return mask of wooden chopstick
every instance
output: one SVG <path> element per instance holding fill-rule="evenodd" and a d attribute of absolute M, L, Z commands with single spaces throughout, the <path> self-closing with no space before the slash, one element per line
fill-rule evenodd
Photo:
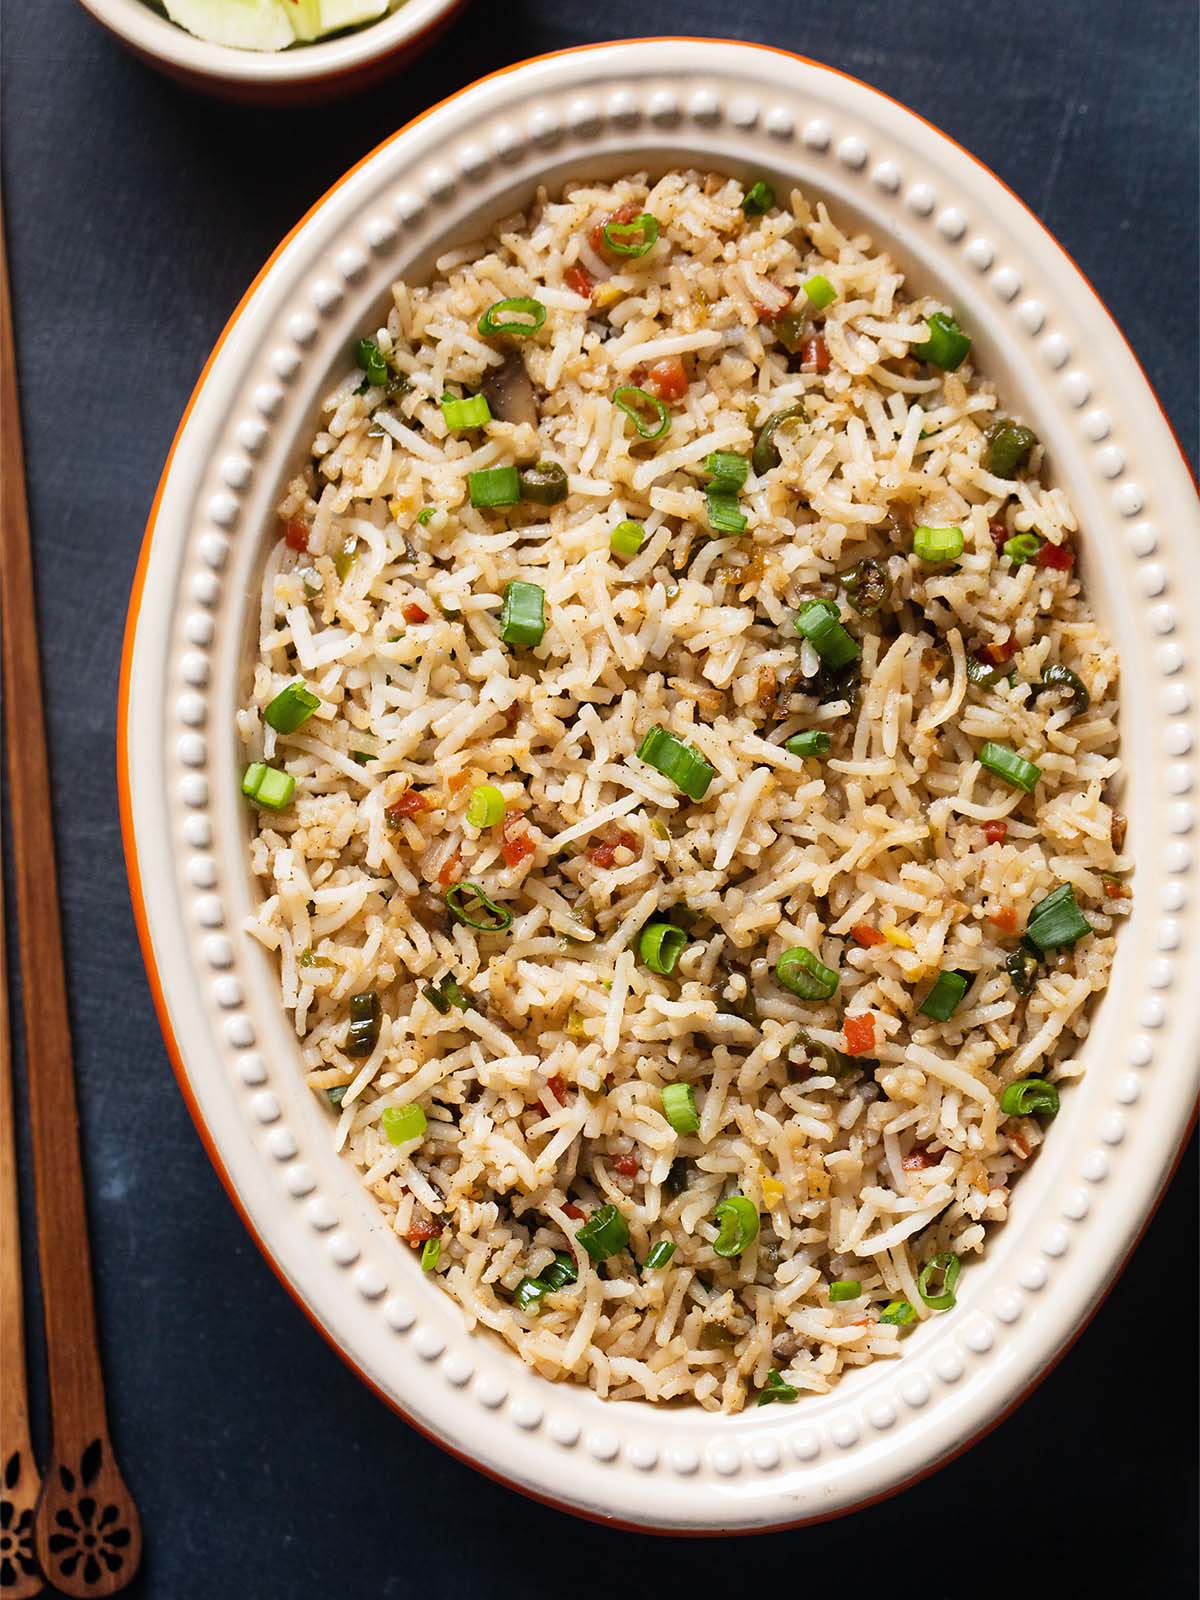
<path fill-rule="evenodd" d="M 136 1508 L 114 1460 L 108 1433 L 103 1377 L 98 1348 L 55 864 L 50 778 L 46 747 L 18 388 L 3 221 L 0 216 L 0 608 L 11 827 L 39 1258 L 51 1405 L 51 1452 L 35 1517 L 37 1558 L 53 1586 L 71 1597 L 115 1594 L 132 1579 L 140 1560 L 141 1536 Z"/>

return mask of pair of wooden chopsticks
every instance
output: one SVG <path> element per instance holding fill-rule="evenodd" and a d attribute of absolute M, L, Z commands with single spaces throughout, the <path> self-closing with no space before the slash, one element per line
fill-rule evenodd
<path fill-rule="evenodd" d="M 17 379 L 3 222 L 0 214 L 0 611 L 13 877 L 15 884 L 37 1232 L 51 1411 L 51 1455 L 40 1483 L 29 1440 L 6 953 L 0 914 L 0 1350 L 0 1594 L 7 1600 L 39 1594 L 47 1583 L 71 1597 L 112 1595 L 127 1586 L 140 1564 L 141 1536 L 137 1510 L 112 1456 L 96 1330 L 57 885 Z"/>

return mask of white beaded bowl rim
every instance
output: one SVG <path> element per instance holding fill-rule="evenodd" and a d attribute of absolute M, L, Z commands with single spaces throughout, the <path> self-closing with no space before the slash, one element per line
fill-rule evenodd
<path fill-rule="evenodd" d="M 893 1491 L 956 1453 L 1013 1407 L 1080 1331 L 1136 1242 L 1180 1152 L 1196 1096 L 1200 1003 L 1200 919 L 1195 864 L 1196 595 L 1200 593 L 1200 521 L 1190 477 L 1146 379 L 1086 280 L 1024 205 L 952 140 L 876 91 L 810 61 L 739 42 L 670 39 L 598 45 L 524 63 L 470 87 L 400 131 L 323 198 L 269 261 L 224 332 L 187 408 L 158 489 L 132 597 L 122 677 L 119 766 L 129 874 L 149 975 L 179 1082 L 210 1155 L 253 1236 L 314 1324 L 373 1388 L 418 1428 L 481 1469 L 531 1495 L 602 1521 L 669 1531 L 750 1532 L 831 1516 Z M 1085 1056 L 1087 1075 L 1069 1090 L 1041 1154 L 1016 1187 L 1009 1221 L 961 1274 L 958 1307 L 919 1326 L 900 1357 L 851 1372 L 831 1394 L 729 1416 L 601 1399 L 584 1387 L 542 1379 L 487 1333 L 467 1333 L 460 1307 L 424 1277 L 331 1144 L 329 1118 L 302 1083 L 271 960 L 239 930 L 254 904 L 233 717 L 256 632 L 258 575 L 274 527 L 273 504 L 313 429 L 318 402 L 358 332 L 379 317 L 395 276 L 427 274 L 436 255 L 529 198 L 535 185 L 684 162 L 799 184 L 867 227 L 923 287 L 937 285 L 973 331 L 982 366 L 1036 428 L 1080 516 L 1089 591 L 1123 658 L 1124 799 L 1137 866 L 1133 909 Z"/>
<path fill-rule="evenodd" d="M 276 52 L 246 50 L 199 39 L 142 0 L 80 0 L 86 9 L 129 47 L 174 72 L 217 86 L 248 90 L 331 83 L 354 74 L 380 58 L 414 45 L 458 7 L 463 0 L 410 0 L 379 21 L 337 37 Z"/>

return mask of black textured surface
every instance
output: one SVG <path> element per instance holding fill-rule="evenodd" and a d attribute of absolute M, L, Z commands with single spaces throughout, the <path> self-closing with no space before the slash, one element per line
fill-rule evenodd
<path fill-rule="evenodd" d="M 583 42 L 670 31 L 761 39 L 822 58 L 909 103 L 981 156 L 1040 214 L 1098 286 L 1142 360 L 1194 464 L 1196 452 L 1196 12 L 1191 0 L 1157 0 L 1133 14 L 1117 0 L 1007 0 L 1006 4 L 813 0 L 662 0 L 652 12 L 633 0 L 480 0 L 411 74 L 344 107 L 280 113 L 237 109 L 196 99 L 126 57 L 71 0 L 42 0 L 4 10 L 3 162 L 56 788 L 61 874 L 100 1310 L 117 1448 L 142 1509 L 148 1551 L 135 1594 L 155 1600 L 260 1600 L 648 1594 L 664 1587 L 711 1594 L 867 1591 L 900 1598 L 1076 1593 L 1099 1558 L 1106 1586 L 1167 1597 L 1195 1592 L 1195 1146 L 1121 1282 L 1054 1376 L 988 1439 L 920 1486 L 848 1520 L 746 1543 L 663 1541 L 585 1525 L 535 1505 L 469 1471 L 409 1430 L 357 1383 L 292 1305 L 234 1217 L 192 1129 L 167 1064 L 140 964 L 125 887 L 114 794 L 114 702 L 126 596 L 152 491 L 184 401 L 214 338 L 268 250 L 338 173 L 425 105 L 506 61 Z"/>

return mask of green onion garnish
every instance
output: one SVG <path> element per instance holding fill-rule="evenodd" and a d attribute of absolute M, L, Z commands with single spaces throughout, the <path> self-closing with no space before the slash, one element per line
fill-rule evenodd
<path fill-rule="evenodd" d="M 940 1022 L 947 1021 L 959 1005 L 970 986 L 970 976 L 954 970 L 941 971 L 918 1008 L 920 1013 Z"/>
<path fill-rule="evenodd" d="M 873 558 L 864 558 L 840 577 L 851 606 L 862 615 L 869 616 L 875 614 L 891 595 L 892 582 L 884 566 Z"/>
<path fill-rule="evenodd" d="M 330 1105 L 335 1108 L 340 1108 L 349 1085 L 343 1084 L 334 1086 L 326 1090 L 327 1099 Z"/>
<path fill-rule="evenodd" d="M 704 460 L 704 471 L 711 477 L 710 491 L 735 494 L 745 485 L 749 472 L 749 458 L 730 451 L 721 450 L 712 452 Z"/>
<path fill-rule="evenodd" d="M 600 1262 L 616 1254 L 628 1245 L 629 1233 L 626 1221 L 614 1205 L 606 1204 L 596 1210 L 576 1234 L 576 1238 L 594 1261 Z"/>
<path fill-rule="evenodd" d="M 665 775 L 685 794 L 693 800 L 702 800 L 717 772 L 694 746 L 685 743 L 658 725 L 654 725 L 643 738 L 636 753 L 639 758 Z"/>
<path fill-rule="evenodd" d="M 524 1277 L 518 1284 L 513 1295 L 514 1303 L 519 1309 L 535 1314 L 540 1308 L 539 1303 L 548 1291 L 548 1286 L 541 1279 Z"/>
<path fill-rule="evenodd" d="M 785 742 L 784 747 L 789 753 L 802 758 L 826 756 L 831 748 L 831 736 L 822 730 L 805 730 L 794 735 Z"/>
<path fill-rule="evenodd" d="M 861 656 L 860 647 L 840 621 L 838 608 L 831 601 L 816 599 L 802 605 L 794 620 L 794 629 L 810 642 L 823 662 L 834 669 L 845 665 Z"/>
<path fill-rule="evenodd" d="M 643 213 L 628 222 L 611 221 L 604 224 L 602 230 L 605 243 L 610 250 L 619 255 L 632 258 L 639 258 L 647 254 L 659 238 L 659 222 L 652 214 Z"/>
<path fill-rule="evenodd" d="M 1055 1085 L 1041 1078 L 1032 1077 L 1016 1080 L 1006 1086 L 1000 1097 L 1000 1107 L 1003 1114 L 1024 1116 L 1038 1113 L 1053 1117 L 1060 1110 L 1060 1095 Z"/>
<path fill-rule="evenodd" d="M 1033 686 L 1031 698 L 1046 690 L 1060 689 L 1068 692 L 1068 699 L 1073 708 L 1072 715 L 1077 715 L 1087 710 L 1090 704 L 1090 694 L 1085 684 L 1073 670 L 1060 663 L 1051 663 L 1044 668 L 1040 682 Z"/>
<path fill-rule="evenodd" d="M 479 508 L 494 508 L 518 503 L 520 499 L 520 483 L 518 469 L 512 465 L 475 471 L 468 474 L 469 495 L 472 506 Z"/>
<path fill-rule="evenodd" d="M 878 1319 L 879 1323 L 889 1325 L 904 1326 L 912 1322 L 916 1316 L 915 1308 L 905 1299 L 901 1298 L 890 1302 L 881 1313 Z"/>
<path fill-rule="evenodd" d="M 816 309 L 823 310 L 838 298 L 838 293 L 827 277 L 818 273 L 810 277 L 802 286 L 809 301 Z"/>
<path fill-rule="evenodd" d="M 418 524 L 422 526 L 427 526 L 432 520 L 436 514 L 436 508 L 432 506 L 426 506 L 418 513 L 417 520 Z"/>
<path fill-rule="evenodd" d="M 781 457 L 774 435 L 780 427 L 795 423 L 808 423 L 807 412 L 802 404 L 796 403 L 768 417 L 758 431 L 752 455 L 752 462 L 755 472 L 761 475 L 780 465 Z"/>
<path fill-rule="evenodd" d="M 566 1252 L 556 1252 L 553 1260 L 542 1272 L 541 1279 L 552 1292 L 578 1281 L 578 1270 L 573 1256 Z"/>
<path fill-rule="evenodd" d="M 613 403 L 632 421 L 639 436 L 647 440 L 656 440 L 664 436 L 670 428 L 671 419 L 668 407 L 659 399 L 636 385 L 624 385 L 617 388 L 613 395 Z"/>
<path fill-rule="evenodd" d="M 656 1242 L 649 1252 L 643 1264 L 644 1270 L 659 1270 L 667 1265 L 675 1253 L 677 1248 L 674 1241 L 664 1238 Z"/>
<path fill-rule="evenodd" d="M 832 1302 L 842 1302 L 855 1300 L 861 1297 L 862 1287 L 860 1280 L 838 1280 L 830 1283 L 828 1299 Z"/>
<path fill-rule="evenodd" d="M 744 215 L 748 217 L 763 215 L 776 204 L 776 195 L 771 185 L 764 180 L 760 179 L 754 182 L 744 195 L 741 205 Z"/>
<path fill-rule="evenodd" d="M 971 338 L 962 330 L 954 319 L 945 313 L 937 312 L 926 318 L 930 337 L 924 342 L 913 347 L 913 353 L 917 358 L 946 371 L 954 371 L 963 363 L 971 347 Z"/>
<path fill-rule="evenodd" d="M 752 1201 L 742 1194 L 733 1194 L 719 1201 L 714 1210 L 713 1215 L 719 1226 L 719 1234 L 712 1247 L 718 1255 L 728 1258 L 741 1254 L 755 1239 L 759 1230 L 759 1215 Z"/>
<path fill-rule="evenodd" d="M 788 1404 L 796 1402 L 799 1396 L 798 1389 L 786 1383 L 777 1369 L 772 1369 L 769 1373 L 764 1387 L 758 1396 L 756 1404 L 760 1407 L 777 1401 Z"/>
<path fill-rule="evenodd" d="M 450 1002 L 436 986 L 429 984 L 422 987 L 421 993 L 440 1014 L 445 1015 L 450 1012 Z"/>
<path fill-rule="evenodd" d="M 250 764 L 245 773 L 241 785 L 242 792 L 261 806 L 276 810 L 282 810 L 291 800 L 295 787 L 295 780 L 290 774 L 261 762 Z"/>
<path fill-rule="evenodd" d="M 302 679 L 286 686 L 263 710 L 264 720 L 277 732 L 288 734 L 297 731 L 321 705 L 320 699 L 309 691 Z"/>
<path fill-rule="evenodd" d="M 568 475 L 562 465 L 550 460 L 544 460 L 531 467 L 523 469 L 518 473 L 522 499 L 544 505 L 552 505 L 560 503 L 568 497 Z"/>
<path fill-rule="evenodd" d="M 500 300 L 492 305 L 480 318 L 477 325 L 478 331 L 483 337 L 492 337 L 503 334 L 526 336 L 537 332 L 546 321 L 547 307 L 538 300 L 526 297 L 515 297 Z M 507 320 L 500 321 L 502 314 Z"/>
<path fill-rule="evenodd" d="M 957 1254 L 948 1251 L 935 1254 L 920 1270 L 917 1277 L 917 1287 L 922 1299 L 926 1305 L 935 1310 L 949 1310 L 957 1303 L 954 1291 L 961 1269 L 961 1261 Z M 940 1279 L 941 1289 L 932 1293 L 934 1278 Z"/>
<path fill-rule="evenodd" d="M 441 1237 L 437 1236 L 429 1239 L 424 1244 L 420 1259 L 421 1271 L 430 1272 L 435 1270 L 439 1262 L 441 1251 Z"/>
<path fill-rule="evenodd" d="M 1049 949 L 1073 944 L 1092 930 L 1091 925 L 1079 910 L 1072 885 L 1063 883 L 1031 908 L 1024 936 L 1043 953 Z"/>
<path fill-rule="evenodd" d="M 356 364 L 366 375 L 367 381 L 371 386 L 381 387 L 387 384 L 389 373 L 387 363 L 376 341 L 369 338 L 363 338 L 356 344 L 355 355 Z"/>
<path fill-rule="evenodd" d="M 641 961 L 653 972 L 665 975 L 672 973 L 687 942 L 688 935 L 683 929 L 665 921 L 652 921 L 643 928 L 639 937 L 638 950 Z"/>
<path fill-rule="evenodd" d="M 804 1000 L 819 1000 L 831 998 L 838 988 L 840 980 L 837 972 L 824 966 L 813 952 L 804 947 L 792 947 L 782 952 L 775 965 L 775 976 L 784 987 Z"/>
<path fill-rule="evenodd" d="M 930 563 L 939 563 L 955 560 L 962 555 L 965 540 L 962 529 L 958 526 L 932 527 L 921 525 L 913 530 L 913 553 L 921 560 Z"/>
<path fill-rule="evenodd" d="M 981 766 L 1002 780 L 1026 793 L 1031 793 L 1042 775 L 1039 767 L 1021 757 L 1006 746 L 988 740 L 979 750 L 977 758 Z"/>
<path fill-rule="evenodd" d="M 706 497 L 707 511 L 710 528 L 714 533 L 739 535 L 747 528 L 748 518 L 739 508 L 735 497 L 729 493 L 721 492 L 714 488 L 709 488 Z"/>
<path fill-rule="evenodd" d="M 1023 532 L 1012 536 L 1005 541 L 1002 548 L 1004 554 L 1016 565 L 1032 563 L 1041 547 L 1041 541 L 1035 533 Z"/>
<path fill-rule="evenodd" d="M 381 1126 L 388 1141 L 395 1145 L 400 1145 L 423 1136 L 427 1128 L 427 1120 L 424 1110 L 418 1103 L 388 1106 L 382 1113 Z"/>
<path fill-rule="evenodd" d="M 478 931 L 499 932 L 507 930 L 513 923 L 513 912 L 506 907 L 495 903 L 477 883 L 465 881 L 449 888 L 444 895 L 445 903 L 457 921 Z M 488 913 L 489 920 L 479 920 L 464 909 L 461 903 L 464 892 L 470 894 L 481 908 Z"/>
<path fill-rule="evenodd" d="M 526 646 L 536 646 L 541 642 L 545 629 L 545 593 L 539 585 L 515 580 L 507 584 L 504 591 L 501 615 L 501 638 L 505 643 Z"/>
<path fill-rule="evenodd" d="M 984 469 L 992 474 L 1007 479 L 1015 477 L 1038 442 L 1037 435 L 1030 429 L 1005 418 L 999 418 L 985 431 Z"/>
<path fill-rule="evenodd" d="M 1015 679 L 1015 669 L 1009 665 L 990 665 L 976 657 L 968 657 L 966 666 L 967 678 L 970 683 L 981 688 L 993 688 L 1000 681 L 1007 678 L 1011 681 Z"/>
<path fill-rule="evenodd" d="M 1005 960 L 1004 968 L 1018 994 L 1028 996 L 1032 991 L 1036 979 L 1039 962 L 1037 956 L 1025 949 L 1018 949 L 1010 952 Z"/>
<path fill-rule="evenodd" d="M 643 545 L 646 536 L 643 525 L 631 519 L 623 519 L 614 528 L 610 536 L 610 549 L 613 554 L 623 557 L 631 557 L 637 554 Z"/>
<path fill-rule="evenodd" d="M 445 425 L 450 432 L 463 431 L 481 427 L 492 419 L 488 399 L 481 394 L 459 399 L 447 394 L 443 396 L 440 404 Z"/>
<path fill-rule="evenodd" d="M 346 1054 L 355 1057 L 365 1057 L 370 1055 L 378 1042 L 382 1014 L 379 1000 L 375 992 L 364 992 L 351 997 L 349 1003 L 350 1021 L 343 1049 Z"/>
<path fill-rule="evenodd" d="M 466 1011 L 472 1008 L 470 998 L 452 976 L 446 976 L 440 985 L 441 993 L 450 1004 L 461 1011 Z"/>
<path fill-rule="evenodd" d="M 690 1083 L 677 1082 L 664 1086 L 662 1093 L 663 1111 L 673 1130 L 680 1135 L 697 1133 L 701 1124 L 695 1103 L 693 1087 Z"/>
<path fill-rule="evenodd" d="M 481 829 L 493 827 L 503 819 L 506 807 L 504 796 L 494 785 L 481 785 L 472 789 L 465 815 L 467 823 L 474 827 Z"/>

